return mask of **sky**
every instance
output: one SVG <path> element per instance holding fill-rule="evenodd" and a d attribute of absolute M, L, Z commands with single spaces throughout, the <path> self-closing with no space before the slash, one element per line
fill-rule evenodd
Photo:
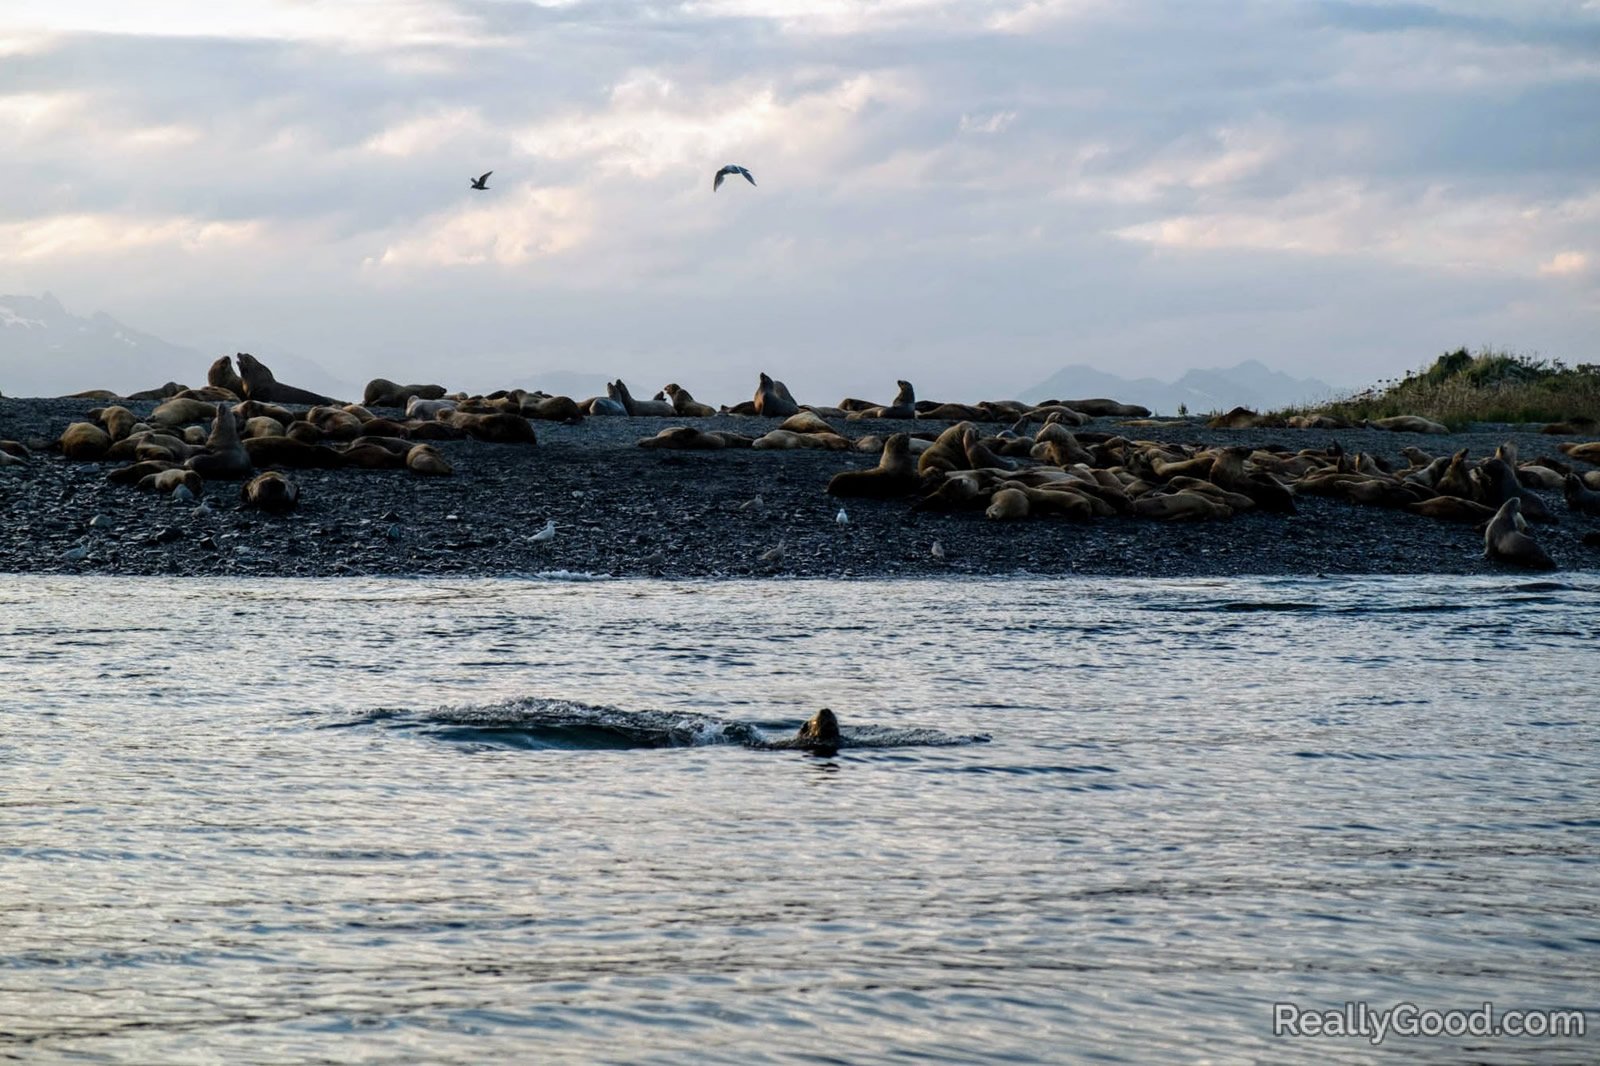
<path fill-rule="evenodd" d="M 552 370 L 625 376 L 639 393 L 675 380 L 715 403 L 748 396 L 760 369 L 784 379 L 804 402 L 891 394 L 897 377 L 915 381 L 920 396 L 967 400 L 1016 394 L 1067 363 L 1160 378 L 1252 358 L 1289 373 L 1358 386 L 1417 367 L 1448 348 L 1491 346 L 1580 363 L 1600 359 L 1600 0 L 1361 2 L 1349 0 L 331 0 L 5 0 L 0 15 L 0 293 L 53 293 L 77 314 L 104 311 L 138 329 L 215 354 L 293 352 L 354 383 L 375 375 L 474 389 L 533 383 Z M 746 165 L 760 184 L 710 182 L 726 162 Z M 488 192 L 470 191 L 469 178 L 492 168 Z"/>

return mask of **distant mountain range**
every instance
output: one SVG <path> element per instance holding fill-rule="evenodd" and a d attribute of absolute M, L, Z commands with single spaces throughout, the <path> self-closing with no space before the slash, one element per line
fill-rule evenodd
<path fill-rule="evenodd" d="M 1028 403 L 1052 398 L 1065 400 L 1103 397 L 1144 406 L 1159 414 L 1174 415 L 1183 404 L 1190 413 L 1200 414 L 1243 406 L 1259 411 L 1324 400 L 1353 391 L 1339 388 L 1315 378 L 1299 378 L 1271 369 L 1256 360 L 1247 360 L 1232 367 L 1191 370 L 1172 383 L 1149 378 L 1128 379 L 1084 365 L 1067 366 L 1019 396 Z"/>
<path fill-rule="evenodd" d="M 58 396 L 93 389 L 107 389 L 124 394 L 156 387 L 172 380 L 190 386 L 203 386 L 210 363 L 225 352 L 206 354 L 127 327 L 103 312 L 86 317 L 71 314 L 48 292 L 41 297 L 0 295 L 0 394 L 12 397 Z M 255 352 L 282 381 L 340 398 L 361 399 L 361 388 L 333 377 L 315 363 L 285 353 Z"/>

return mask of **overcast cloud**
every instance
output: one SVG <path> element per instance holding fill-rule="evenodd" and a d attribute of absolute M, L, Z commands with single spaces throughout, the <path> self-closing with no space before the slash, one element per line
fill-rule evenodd
<path fill-rule="evenodd" d="M 477 0 L 233 0 L 6 0 L 0 29 L 0 292 L 53 292 L 79 314 L 101 309 L 136 327 L 213 353 L 293 351 L 354 382 L 376 374 L 484 389 L 558 369 L 621 374 L 646 390 L 676 379 L 713 401 L 747 395 L 758 368 L 776 372 L 805 400 L 891 393 L 895 377 L 911 377 L 922 394 L 964 399 L 1014 394 L 1068 362 L 1157 377 L 1253 357 L 1287 372 L 1357 385 L 1416 366 L 1448 346 L 1490 344 L 1583 362 L 1600 360 L 1600 4 L 1593 0 L 1403 3 L 1110 0 L 661 0 L 542 3 Z M 746 164 L 761 185 L 710 183 L 724 162 Z M 468 177 L 492 168 L 489 193 L 468 190 Z"/>

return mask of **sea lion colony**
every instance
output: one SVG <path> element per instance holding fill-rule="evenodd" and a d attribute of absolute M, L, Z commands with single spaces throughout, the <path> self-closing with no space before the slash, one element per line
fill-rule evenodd
<path fill-rule="evenodd" d="M 1523 566 L 1553 565 L 1528 530 L 1528 522 L 1555 524 L 1558 518 L 1532 490 L 1560 490 L 1571 512 L 1600 517 L 1600 471 L 1577 468 L 1600 465 L 1600 442 L 1558 445 L 1566 460 L 1544 457 L 1522 463 L 1510 445 L 1475 461 L 1463 451 L 1439 456 L 1408 446 L 1404 470 L 1366 453 L 1347 454 L 1336 442 L 1298 450 L 1155 442 L 1137 437 L 1141 426 L 1159 425 L 1144 408 L 1104 399 L 963 404 L 917 401 L 911 383 L 902 380 L 891 404 L 848 398 L 835 407 L 799 405 L 782 382 L 762 373 L 753 400 L 719 410 L 696 401 L 686 389 L 671 383 L 649 400 L 636 399 L 621 379 L 609 384 L 606 396 L 580 400 L 517 389 L 470 396 L 433 384 L 402 385 L 380 378 L 368 383 L 361 404 L 349 404 L 278 382 L 260 360 L 241 352 L 238 373 L 226 356 L 210 366 L 205 387 L 191 390 L 174 383 L 125 398 L 161 401 L 142 421 L 117 401 L 88 412 L 93 421 L 72 423 L 54 444 L 69 460 L 128 463 L 109 472 L 109 480 L 150 492 L 203 494 L 208 480 L 242 481 L 242 504 L 280 513 L 296 506 L 300 490 L 284 472 L 298 468 L 404 470 L 423 477 L 451 476 L 454 467 L 435 444 L 465 438 L 510 445 L 537 445 L 533 419 L 577 424 L 589 416 L 705 417 L 716 413 L 785 418 L 779 427 L 757 436 L 674 425 L 637 442 L 642 448 L 865 451 L 879 454 L 876 467 L 840 471 L 825 488 L 833 496 L 901 502 L 921 512 L 975 511 L 999 522 L 1048 516 L 1082 521 L 1121 516 L 1169 521 L 1216 521 L 1250 509 L 1294 513 L 1296 497 L 1315 494 L 1358 505 L 1401 509 L 1432 520 L 1474 523 L 1484 534 L 1486 556 Z M 835 423 L 875 420 L 951 422 L 941 430 L 850 438 Z M 1240 408 L 1209 420 L 1210 428 L 1259 428 L 1262 417 Z M 1431 433 L 1445 428 L 1407 415 L 1371 424 L 1398 432 Z M 0 442 L 0 465 L 26 462 L 30 450 L 20 442 Z M 1121 418 L 1128 434 L 1082 429 L 1095 418 Z M 1325 415 L 1281 422 L 1284 428 L 1333 429 Z M 113 401 L 124 399 L 98 390 L 78 396 Z M 398 418 L 375 414 L 372 407 L 404 410 Z M 980 423 L 1005 427 L 982 433 Z"/>

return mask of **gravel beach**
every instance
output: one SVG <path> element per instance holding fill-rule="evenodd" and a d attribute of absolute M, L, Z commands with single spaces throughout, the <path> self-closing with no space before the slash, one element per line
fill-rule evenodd
<path fill-rule="evenodd" d="M 45 450 L 23 465 L 0 468 L 0 571 L 12 573 L 501 576 L 565 571 L 600 575 L 685 577 L 1078 574 L 1164 577 L 1341 573 L 1489 573 L 1501 568 L 1482 559 L 1482 543 L 1471 527 L 1314 496 L 1302 496 L 1295 515 L 1248 512 L 1223 521 L 1189 524 L 1137 519 L 989 521 L 980 513 L 914 513 L 907 502 L 846 501 L 848 524 L 835 521 L 841 504 L 823 491 L 832 473 L 875 465 L 877 457 L 863 452 L 640 449 L 636 442 L 667 426 L 685 424 L 758 436 L 779 424 L 777 419 L 720 416 L 704 419 L 596 417 L 576 425 L 536 422 L 537 446 L 454 441 L 437 445 L 456 469 L 450 478 L 421 478 L 406 471 L 296 470 L 289 475 L 303 488 L 300 510 L 280 518 L 240 508 L 237 482 L 208 482 L 205 508 L 107 482 L 106 473 L 123 463 L 80 463 Z M 1436 455 L 1465 447 L 1482 457 L 1503 441 L 1515 441 L 1524 460 L 1557 453 L 1558 438 L 1498 425 L 1442 436 L 1363 430 L 1212 430 L 1199 426 L 1120 428 L 1116 419 L 1098 419 L 1085 429 L 1174 442 L 1320 447 L 1335 439 L 1348 451 L 1367 451 L 1405 467 L 1399 451 L 1410 444 Z M 88 399 L 0 399 L 0 439 L 49 441 L 99 403 Z M 1534 531 L 1561 570 L 1600 568 L 1600 549 L 1581 542 L 1600 520 L 1570 513 L 1557 492 L 1540 493 L 1561 523 Z M 837 422 L 848 436 L 942 429 L 948 422 Z M 558 527 L 554 539 L 541 543 L 529 539 L 551 518 Z M 124 403 L 141 417 L 155 405 Z M 763 562 L 762 555 L 781 545 L 781 559 Z"/>

